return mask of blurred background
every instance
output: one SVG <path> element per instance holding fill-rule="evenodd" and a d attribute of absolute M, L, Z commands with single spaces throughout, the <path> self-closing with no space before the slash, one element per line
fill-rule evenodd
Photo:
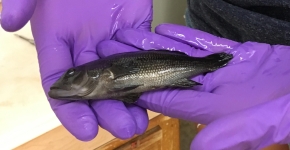
<path fill-rule="evenodd" d="M 165 23 L 171 23 L 185 25 L 185 21 L 184 17 L 185 11 L 187 4 L 187 0 L 177 0 L 179 1 L 173 0 L 153 0 L 153 18 L 152 29 L 154 29 L 158 24 Z"/>

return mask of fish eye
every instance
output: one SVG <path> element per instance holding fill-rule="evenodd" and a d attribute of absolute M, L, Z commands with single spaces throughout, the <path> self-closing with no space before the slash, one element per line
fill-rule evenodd
<path fill-rule="evenodd" d="M 67 73 L 68 78 L 69 77 L 74 75 L 75 73 L 75 69 L 69 69 Z"/>

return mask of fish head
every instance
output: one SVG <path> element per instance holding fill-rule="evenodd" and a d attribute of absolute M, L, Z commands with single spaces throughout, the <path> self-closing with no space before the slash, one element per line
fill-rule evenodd
<path fill-rule="evenodd" d="M 50 90 L 48 94 L 51 98 L 58 99 L 73 100 L 77 100 L 81 99 L 92 92 L 94 89 L 95 84 L 96 80 L 90 76 L 89 77 L 88 71 L 83 69 L 71 68 L 64 73 L 50 88 Z M 99 77 L 98 76 L 98 72 L 94 72 L 95 78 Z"/>

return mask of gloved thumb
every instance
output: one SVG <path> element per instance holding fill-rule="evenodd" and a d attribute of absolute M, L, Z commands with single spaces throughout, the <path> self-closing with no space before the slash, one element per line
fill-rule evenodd
<path fill-rule="evenodd" d="M 138 51 L 138 49 L 134 47 L 121 43 L 111 40 L 104 40 L 106 41 L 102 41 L 98 44 L 96 50 L 97 48 L 97 55 L 101 57 L 106 57 L 114 54 L 128 52 Z"/>
<path fill-rule="evenodd" d="M 241 44 L 238 42 L 234 41 L 216 36 L 203 31 L 180 25 L 173 24 L 169 24 L 165 23 L 166 24 L 161 24 L 156 27 L 154 32 L 160 35 L 165 36 L 172 39 L 189 45 L 195 47 L 193 48 L 202 49 L 216 53 L 217 52 L 226 51 L 224 50 L 232 49 Z"/>
<path fill-rule="evenodd" d="M 220 38 L 210 34 L 183 26 L 173 25 L 169 25 L 163 24 L 156 27 L 156 32 L 157 34 L 150 32 L 137 29 L 121 29 L 116 32 L 114 39 L 119 42 L 135 47 L 145 50 L 154 49 L 159 49 L 176 50 L 181 51 L 191 56 L 205 56 L 211 53 L 223 52 L 230 51 L 235 48 L 242 44 L 226 39 Z"/>
<path fill-rule="evenodd" d="M 1 15 L 1 25 L 4 30 L 9 32 L 13 32 L 18 30 L 25 26 L 32 16 L 36 6 L 37 1 L 35 0 L 2 0 L 2 5 L 3 9 Z"/>

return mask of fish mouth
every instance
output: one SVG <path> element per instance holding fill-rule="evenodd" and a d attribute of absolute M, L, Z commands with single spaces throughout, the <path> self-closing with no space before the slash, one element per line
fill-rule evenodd
<path fill-rule="evenodd" d="M 76 94 L 75 94 L 71 91 L 64 90 L 57 87 L 51 87 L 50 91 L 48 93 L 49 97 L 50 97 L 54 99 L 67 100 L 78 100 L 82 98 L 80 96 L 76 96 Z"/>

